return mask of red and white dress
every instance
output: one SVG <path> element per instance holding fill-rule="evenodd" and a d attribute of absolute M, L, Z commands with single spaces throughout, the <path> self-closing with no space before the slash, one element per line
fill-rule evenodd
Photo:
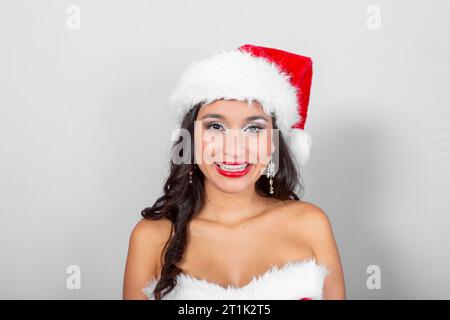
<path fill-rule="evenodd" d="M 161 299 L 166 300 L 259 300 L 319 300 L 323 299 L 323 287 L 324 281 L 329 272 L 325 265 L 317 263 L 313 257 L 308 259 L 288 262 L 280 268 L 273 266 L 266 272 L 260 276 L 254 276 L 248 284 L 242 287 L 229 286 L 225 288 L 215 283 L 202 279 L 195 278 L 189 275 L 182 273 L 177 276 L 177 284 L 174 289 Z M 153 279 L 142 290 L 147 296 L 149 300 L 154 300 L 153 291 L 157 283 L 157 279 Z"/>

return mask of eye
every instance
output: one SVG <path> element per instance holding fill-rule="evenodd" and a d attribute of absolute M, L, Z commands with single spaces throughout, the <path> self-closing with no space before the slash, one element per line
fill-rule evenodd
<path fill-rule="evenodd" d="M 264 127 L 259 125 L 253 124 L 248 126 L 243 130 L 250 133 L 258 133 L 262 130 L 266 128 Z"/>
<path fill-rule="evenodd" d="M 224 129 L 222 125 L 220 123 L 216 122 L 211 122 L 207 124 L 206 127 L 208 129 L 216 130 L 220 130 Z"/>

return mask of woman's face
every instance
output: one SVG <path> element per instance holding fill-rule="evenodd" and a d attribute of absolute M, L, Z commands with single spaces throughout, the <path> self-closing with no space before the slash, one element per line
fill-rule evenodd
<path fill-rule="evenodd" d="M 195 161 L 207 180 L 222 191 L 231 193 L 240 192 L 254 185 L 266 168 L 274 148 L 272 142 L 273 128 L 271 116 L 264 113 L 260 104 L 256 101 L 249 105 L 246 101 L 230 100 L 217 100 L 209 104 L 202 106 L 198 113 L 195 125 Z"/>

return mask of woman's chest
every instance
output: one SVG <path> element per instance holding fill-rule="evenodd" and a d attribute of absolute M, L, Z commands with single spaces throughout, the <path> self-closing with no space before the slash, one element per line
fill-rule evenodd
<path fill-rule="evenodd" d="M 219 234 L 194 234 L 189 240 L 182 261 L 176 264 L 182 269 L 183 273 L 226 287 L 230 285 L 237 287 L 242 287 L 249 283 L 253 277 L 260 276 L 273 267 L 280 267 L 291 261 L 299 261 L 314 257 L 314 253 L 309 245 L 298 240 L 286 233 L 282 233 L 272 230 L 268 230 L 264 232 L 254 232 Z"/>

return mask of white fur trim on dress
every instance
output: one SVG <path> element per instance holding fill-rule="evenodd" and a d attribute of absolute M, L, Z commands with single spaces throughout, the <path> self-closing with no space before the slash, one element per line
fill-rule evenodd
<path fill-rule="evenodd" d="M 314 258 L 310 258 L 304 260 L 292 261 L 279 268 L 274 266 L 260 276 L 254 276 L 248 284 L 242 287 L 227 286 L 226 288 L 203 279 L 199 279 L 182 273 L 177 276 L 177 285 L 162 300 L 232 300 L 270 299 L 277 300 L 298 300 L 303 298 L 307 298 L 315 300 L 323 299 L 323 289 L 324 281 L 329 272 L 326 266 L 322 264 L 318 264 Z M 147 284 L 142 290 L 150 300 L 154 300 L 153 291 L 158 280 L 154 279 Z"/>
<path fill-rule="evenodd" d="M 174 91 L 169 98 L 169 102 L 177 111 L 177 116 L 182 116 L 196 104 L 202 102 L 207 104 L 219 99 L 233 99 L 250 102 L 255 99 L 260 103 L 267 114 L 274 113 L 277 117 L 278 127 L 284 132 L 301 119 L 298 111 L 297 88 L 290 83 L 290 76 L 279 69 L 277 65 L 261 57 L 255 57 L 251 53 L 237 49 L 223 50 L 216 52 L 204 59 L 190 64 L 186 71 L 182 74 Z"/>

